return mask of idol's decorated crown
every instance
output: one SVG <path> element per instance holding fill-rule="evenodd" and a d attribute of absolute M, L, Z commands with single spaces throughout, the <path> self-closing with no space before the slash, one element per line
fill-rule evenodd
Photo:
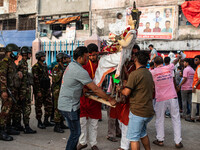
<path fill-rule="evenodd" d="M 134 21 L 135 20 L 136 20 L 135 29 L 138 29 L 139 28 L 139 24 L 140 16 L 142 12 L 140 11 L 136 8 L 136 4 L 134 0 L 133 7 L 131 14 Z"/>

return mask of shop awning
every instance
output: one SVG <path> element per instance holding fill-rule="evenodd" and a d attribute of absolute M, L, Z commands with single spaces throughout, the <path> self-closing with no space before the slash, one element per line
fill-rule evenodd
<path fill-rule="evenodd" d="M 181 5 L 183 14 L 184 14 L 187 19 L 193 26 L 198 27 L 200 23 L 200 1 L 189 1 L 185 2 Z"/>
<path fill-rule="evenodd" d="M 72 16 L 74 17 L 70 17 L 58 19 L 47 21 L 46 20 L 45 24 L 66 24 L 73 21 L 77 21 L 80 20 L 80 16 Z"/>

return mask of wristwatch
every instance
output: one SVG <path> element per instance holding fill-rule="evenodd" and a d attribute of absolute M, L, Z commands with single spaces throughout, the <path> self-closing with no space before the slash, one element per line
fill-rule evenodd
<path fill-rule="evenodd" d="M 196 89 L 196 86 L 193 87 Z"/>

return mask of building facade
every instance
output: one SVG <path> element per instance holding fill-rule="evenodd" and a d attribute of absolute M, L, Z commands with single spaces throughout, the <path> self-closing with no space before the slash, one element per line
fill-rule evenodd
<path fill-rule="evenodd" d="M 4 47 L 9 43 L 14 43 L 18 45 L 19 47 L 24 46 L 32 46 L 32 42 L 35 38 L 36 18 L 36 11 L 35 7 L 36 5 L 35 0 L 0 0 L 0 28 L 1 32 L 0 39 L 0 47 Z"/>
<path fill-rule="evenodd" d="M 82 41 L 86 40 L 89 36 L 97 34 L 101 39 L 107 40 L 110 33 L 120 34 L 126 28 L 127 22 L 127 17 L 132 6 L 134 0 L 59 0 L 55 1 L 49 0 L 0 0 L 0 30 L 2 31 L 0 37 L 0 46 L 3 47 L 9 42 L 17 43 L 19 46 L 26 45 L 31 46 L 31 40 L 38 38 L 43 42 L 50 42 L 45 47 L 55 45 L 55 42 L 61 42 L 61 46 L 60 50 L 67 50 L 70 46 L 66 46 L 67 43 L 76 40 Z M 190 24 L 183 14 L 181 6 L 186 0 L 153 0 L 149 1 L 143 0 L 135 0 L 137 6 L 142 12 L 140 20 L 140 26 L 138 30 L 138 37 L 137 42 L 143 50 L 148 50 L 148 45 L 152 44 L 160 51 L 173 51 L 182 50 L 187 51 L 196 50 L 200 50 L 199 37 L 200 39 L 200 28 Z M 60 46 L 58 43 L 56 43 L 57 47 L 56 48 Z M 169 29 L 165 26 L 169 25 Z"/>
<path fill-rule="evenodd" d="M 57 1 L 45 0 L 40 0 L 39 6 L 38 17 L 38 35 L 41 39 L 43 41 L 60 41 L 71 40 L 80 39 L 78 40 L 84 39 L 84 38 L 89 36 L 89 13 L 90 1 L 88 0 L 61 0 Z"/>
<path fill-rule="evenodd" d="M 136 4 L 138 8 L 143 12 L 140 18 L 140 26 L 138 30 L 138 37 L 137 42 L 143 50 L 148 50 L 148 45 L 153 44 L 157 50 L 162 51 L 175 51 L 180 50 L 187 51 L 196 50 L 200 50 L 200 27 L 195 27 L 189 23 L 182 12 L 181 6 L 186 0 L 153 0 L 149 1 L 143 0 L 136 0 Z M 92 31 L 97 34 L 103 39 L 108 39 L 108 34 L 111 32 L 119 33 L 124 30 L 119 26 L 123 24 L 124 28 L 126 27 L 126 19 L 130 9 L 131 9 L 134 0 L 103 0 L 99 1 L 93 0 L 92 3 Z M 169 30 L 164 26 L 168 25 L 170 21 L 170 28 Z M 118 14 L 122 14 L 123 17 L 120 19 L 118 18 Z M 160 15 L 160 17 L 156 19 L 156 14 Z M 156 28 L 156 22 L 158 26 L 160 23 L 160 27 Z"/>

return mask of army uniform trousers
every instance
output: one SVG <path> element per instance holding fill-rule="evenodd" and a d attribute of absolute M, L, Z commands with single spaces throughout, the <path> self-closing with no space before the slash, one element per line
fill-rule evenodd
<path fill-rule="evenodd" d="M 11 97 L 6 98 L 8 99 L 2 99 L 1 97 L 2 103 L 0 115 L 0 126 L 1 128 L 5 128 L 8 120 L 9 117 L 10 119 L 10 113 L 12 108 L 13 102 Z"/>
<path fill-rule="evenodd" d="M 59 122 L 64 121 L 64 117 L 63 117 L 58 109 L 58 103 L 59 91 L 60 93 L 59 86 L 58 88 L 54 88 L 53 94 L 54 96 L 54 122 L 57 123 L 61 123 Z"/>
<path fill-rule="evenodd" d="M 34 93 L 35 99 L 35 106 L 36 118 L 37 120 L 41 120 L 42 116 L 42 105 L 44 105 L 45 114 L 45 118 L 46 116 L 47 118 L 51 116 L 52 110 L 52 102 L 50 93 L 51 93 L 50 89 L 46 90 L 42 89 L 41 91 L 42 95 L 41 97 L 38 97 L 37 93 Z"/>

